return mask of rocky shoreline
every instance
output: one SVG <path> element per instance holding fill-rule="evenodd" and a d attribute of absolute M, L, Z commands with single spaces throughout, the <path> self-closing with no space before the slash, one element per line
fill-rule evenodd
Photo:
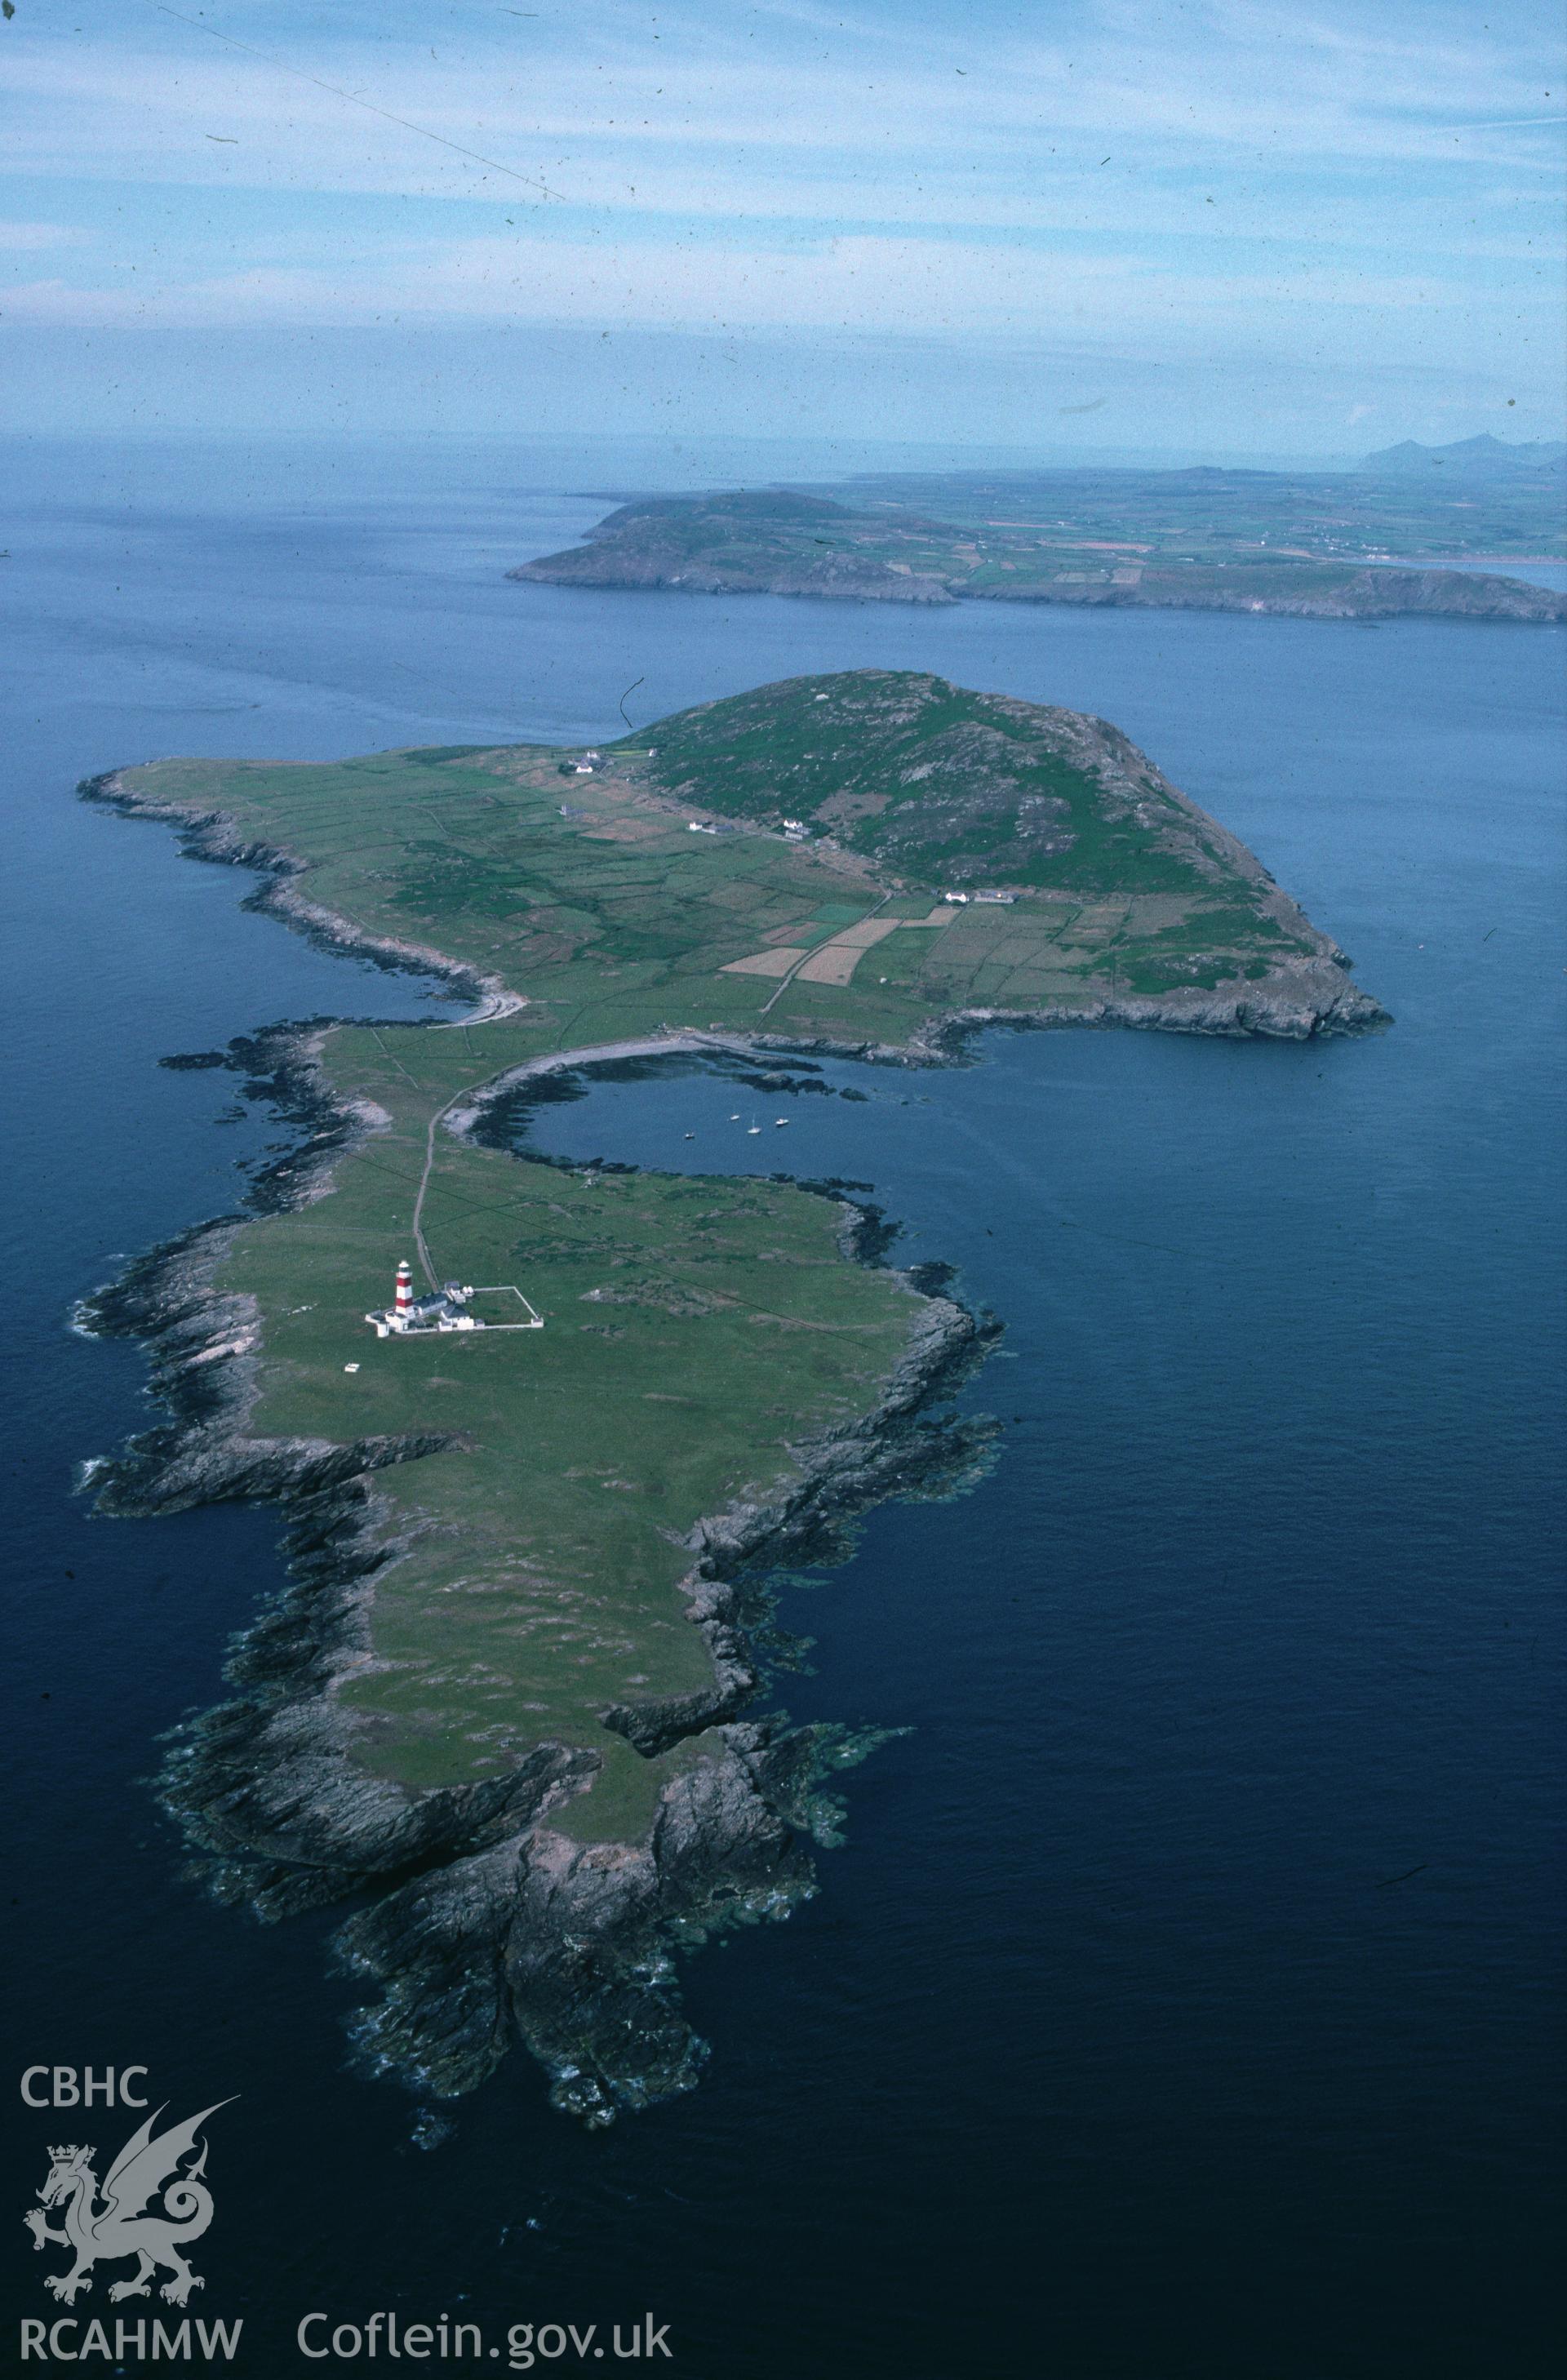
<path fill-rule="evenodd" d="M 528 1002 L 495 978 L 483 976 L 432 946 L 371 934 L 339 914 L 310 901 L 296 889 L 293 880 L 307 871 L 307 864 L 288 850 L 240 836 L 230 818 L 203 805 L 173 803 L 130 790 L 123 769 L 83 779 L 75 788 L 79 798 L 132 820 L 174 826 L 184 856 L 257 871 L 264 879 L 241 905 L 260 914 L 273 916 L 332 954 L 364 958 L 391 971 L 428 975 L 478 1003 L 467 1024 L 489 1022 L 522 1010 Z"/>
<path fill-rule="evenodd" d="M 1187 609 L 1323 621 L 1383 621 L 1415 618 L 1548 624 L 1567 620 L 1567 593 L 1502 575 L 1442 567 L 1365 565 L 1347 571 L 1338 584 L 1281 589 L 1220 585 L 1175 566 L 1148 566 L 1136 584 L 1029 580 L 1014 587 L 890 565 L 869 556 L 837 553 L 759 565 L 650 537 L 645 540 L 601 525 L 581 547 L 527 561 L 504 573 L 509 581 L 607 591 L 652 591 L 727 596 L 753 594 L 926 606 L 974 601 L 1073 607 Z"/>
<path fill-rule="evenodd" d="M 1348 978 L 1342 957 L 1324 956 L 1281 963 L 1259 979 L 1234 978 L 1209 988 L 1183 988 L 1159 994 L 1115 993 L 1057 1004 L 1036 1014 L 984 1009 L 955 1012 L 935 1022 L 909 1046 L 911 1055 L 936 1063 L 971 1035 L 985 1028 L 1124 1027 L 1229 1038 L 1280 1038 L 1298 1041 L 1376 1030 L 1392 1022 L 1388 1011 Z"/>

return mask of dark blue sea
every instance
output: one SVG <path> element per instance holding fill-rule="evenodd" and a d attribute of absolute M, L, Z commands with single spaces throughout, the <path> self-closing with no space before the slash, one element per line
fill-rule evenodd
<path fill-rule="evenodd" d="M 200 2253 L 204 2316 L 244 2316 L 243 2373 L 300 2374 L 298 2318 L 480 2321 L 504 2371 L 508 2325 L 665 2324 L 674 2374 L 712 2380 L 1520 2380 L 1560 2368 L 1561 2010 L 1562 632 L 1499 626 L 596 595 L 506 585 L 506 565 L 573 538 L 627 480 L 612 452 L 172 449 L 15 443 L 6 452 L 6 1114 L 13 1129 L 1 1350 L 10 1379 L 8 1852 L 14 2066 L 143 2066 L 176 2114 L 239 2094 L 208 2126 L 217 2218 Z M 520 2054 L 425 2148 L 413 2099 L 346 2070 L 352 1980 L 324 1971 L 325 1918 L 266 1929 L 200 1897 L 145 1785 L 163 1730 L 219 1694 L 225 1643 L 280 1583 L 274 1513 L 222 1508 L 151 1524 L 93 1520 L 75 1474 L 149 1419 L 138 1352 L 73 1334 L 69 1306 L 139 1249 L 233 1203 L 285 1131 L 224 1075 L 156 1064 L 285 1016 L 437 1014 L 424 984 L 324 955 L 241 906 L 250 878 L 179 859 L 172 835 L 75 803 L 83 775 L 172 751 L 314 759 L 416 742 L 593 737 L 674 709 L 776 676 L 863 662 L 918 668 L 1105 714 L 1256 849 L 1398 1018 L 1385 1036 L 1306 1048 L 1094 1033 L 992 1034 L 961 1071 L 821 1070 L 830 1093 L 758 1094 L 691 1067 L 541 1111 L 546 1146 L 653 1164 L 853 1175 L 1007 1332 L 966 1402 L 1004 1421 L 999 1465 L 966 1500 L 875 1512 L 849 1565 L 787 1588 L 782 1622 L 814 1640 L 808 1669 L 776 1684 L 788 1709 L 904 1730 L 846 1782 L 851 1828 L 807 1910 L 695 1961 L 687 1997 L 713 2057 L 697 2095 L 591 2137 L 553 2113 Z M 118 2144 L 136 2119 L 12 2102 L 6 2319 L 57 2314 L 20 2223 L 57 2138 Z"/>

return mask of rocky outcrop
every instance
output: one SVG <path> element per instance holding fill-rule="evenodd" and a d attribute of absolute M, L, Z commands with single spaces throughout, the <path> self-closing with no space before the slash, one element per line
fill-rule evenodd
<path fill-rule="evenodd" d="M 337 1937 L 341 1954 L 356 1973 L 375 1980 L 384 1996 L 361 2026 L 360 2049 L 443 2095 L 472 2087 L 504 2055 L 515 2032 L 550 2073 L 552 2101 L 596 2127 L 694 2085 L 706 2052 L 681 2012 L 674 1957 L 723 1927 L 783 1917 L 813 1890 L 813 1868 L 802 1833 L 780 1806 L 811 1735 L 774 1720 L 726 1727 L 701 1761 L 666 1788 L 649 1835 L 640 1843 L 579 1843 L 544 1821 L 414 1878 L 348 1922 Z"/>
<path fill-rule="evenodd" d="M 1112 992 L 1053 1003 L 1051 1009 L 1029 1018 L 1001 1011 L 973 1010 L 940 1020 L 922 1039 L 922 1048 L 937 1057 L 954 1038 L 987 1025 L 1121 1026 L 1223 1038 L 1260 1038 L 1299 1040 L 1365 1032 L 1391 1023 L 1387 1010 L 1353 982 L 1339 961 L 1325 957 L 1283 962 L 1258 979 L 1235 978 L 1209 988 L 1180 988 L 1150 996 Z"/>

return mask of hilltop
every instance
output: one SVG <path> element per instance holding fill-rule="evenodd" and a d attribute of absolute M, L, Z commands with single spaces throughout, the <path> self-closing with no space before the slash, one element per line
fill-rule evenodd
<path fill-rule="evenodd" d="M 1142 895 L 1254 904 L 1254 924 L 1282 900 L 1250 853 L 1171 785 L 1129 739 L 1108 722 L 1064 709 L 959 687 L 931 674 L 864 669 L 783 682 L 683 712 L 646 731 L 650 779 L 680 800 L 775 828 L 789 817 L 832 836 L 843 846 L 932 889 L 988 884 L 1080 893 L 1097 900 Z M 1306 948 L 1304 919 L 1277 913 Z"/>

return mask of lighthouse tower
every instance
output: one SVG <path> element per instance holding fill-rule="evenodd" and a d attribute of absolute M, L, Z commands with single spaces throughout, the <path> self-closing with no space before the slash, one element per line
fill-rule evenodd
<path fill-rule="evenodd" d="M 411 1312 L 413 1301 L 411 1267 L 406 1259 L 399 1263 L 396 1273 L 394 1312 L 398 1320 L 406 1322 Z"/>

